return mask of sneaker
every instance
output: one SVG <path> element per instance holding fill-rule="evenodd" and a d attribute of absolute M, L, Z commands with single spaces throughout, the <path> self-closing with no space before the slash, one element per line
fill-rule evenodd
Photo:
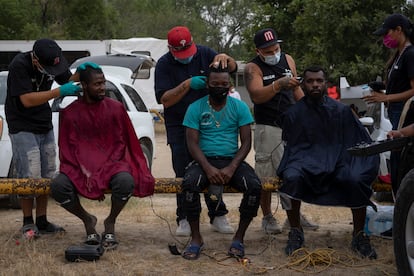
<path fill-rule="evenodd" d="M 277 218 L 274 218 L 272 214 L 267 214 L 269 215 L 264 216 L 262 220 L 262 227 L 263 231 L 267 234 L 279 234 L 283 231 L 282 230 L 276 219 Z"/>
<path fill-rule="evenodd" d="M 181 221 L 180 219 L 178 226 L 176 230 L 176 236 L 188 237 L 191 236 L 191 229 L 189 224 L 187 220 L 188 219 L 182 219 Z"/>
<path fill-rule="evenodd" d="M 234 229 L 233 228 L 228 222 L 226 216 L 222 215 L 224 216 L 219 216 L 215 217 L 211 226 L 215 232 L 216 231 L 225 234 L 232 234 L 234 233 Z"/>
<path fill-rule="evenodd" d="M 304 235 L 303 231 L 302 231 L 297 228 L 291 228 L 290 233 L 289 231 L 287 245 L 285 249 L 285 253 L 289 256 L 296 250 L 302 247 L 304 242 Z"/>
<path fill-rule="evenodd" d="M 364 257 L 368 257 L 370 259 L 376 259 L 377 255 L 375 249 L 371 246 L 369 237 L 362 231 L 359 232 L 353 237 L 351 245 L 353 251 L 357 252 L 360 256 Z"/>
<path fill-rule="evenodd" d="M 313 223 L 308 220 L 305 216 L 301 214 L 300 217 L 300 221 L 302 228 L 309 230 L 311 230 L 316 231 L 319 227 L 319 225 Z M 290 224 L 288 219 L 286 219 L 283 226 L 284 229 L 290 229 Z"/>

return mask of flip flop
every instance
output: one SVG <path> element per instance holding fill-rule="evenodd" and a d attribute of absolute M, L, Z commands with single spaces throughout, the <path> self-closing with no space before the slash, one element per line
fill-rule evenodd
<path fill-rule="evenodd" d="M 102 239 L 101 243 L 104 250 L 115 250 L 119 244 L 115 236 L 115 234 L 111 233 L 102 233 Z"/>
<path fill-rule="evenodd" d="M 101 243 L 101 236 L 100 238 L 99 234 L 93 233 L 95 234 L 91 234 L 87 235 L 86 240 L 85 238 L 84 244 L 89 245 L 100 245 Z"/>
<path fill-rule="evenodd" d="M 27 240 L 31 240 L 39 238 L 41 235 L 39 231 L 37 226 L 34 224 L 25 224 L 21 229 L 23 237 Z"/>
<path fill-rule="evenodd" d="M 190 243 L 182 254 L 182 257 L 188 260 L 195 260 L 199 258 L 200 254 L 204 247 L 204 243 L 200 244 L 202 245 L 191 244 Z"/>
<path fill-rule="evenodd" d="M 228 256 L 233 257 L 238 259 L 240 258 L 244 258 L 245 254 L 244 247 L 243 243 L 242 243 L 238 240 L 233 240 L 230 247 L 228 251 Z"/>

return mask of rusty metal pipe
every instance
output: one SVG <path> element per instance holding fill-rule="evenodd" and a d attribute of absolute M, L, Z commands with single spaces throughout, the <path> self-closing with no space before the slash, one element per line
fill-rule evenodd
<path fill-rule="evenodd" d="M 38 179 L 32 179 L 0 178 L 0 194 L 20 194 L 22 195 L 37 194 L 41 195 L 50 193 L 50 187 L 49 187 L 51 179 L 46 178 Z M 181 178 L 156 178 L 155 187 L 155 193 L 176 193 L 181 191 Z M 261 178 L 263 190 L 270 191 L 277 191 L 280 186 L 280 182 L 279 178 L 275 177 L 264 177 L 266 178 Z M 225 186 L 224 192 L 229 193 L 239 192 L 238 191 L 228 186 Z M 110 189 L 105 193 L 111 193 Z"/>
<path fill-rule="evenodd" d="M 50 187 L 49 187 L 51 179 L 44 178 L 40 179 L 26 179 L 4 178 L 0 178 L 0 194 L 20 194 L 24 195 L 33 194 L 37 194 L 41 195 L 50 193 Z M 181 178 L 156 178 L 155 193 L 176 193 L 181 191 Z M 262 185 L 262 189 L 265 191 L 269 191 L 276 192 L 281 185 L 282 181 L 276 177 L 261 177 Z M 384 192 L 391 191 L 391 185 L 379 181 L 375 181 L 372 185 L 372 189 L 377 192 Z M 228 186 L 225 186 L 224 192 L 229 193 L 234 193 L 238 191 Z M 106 193 L 111 193 L 109 189 Z"/>

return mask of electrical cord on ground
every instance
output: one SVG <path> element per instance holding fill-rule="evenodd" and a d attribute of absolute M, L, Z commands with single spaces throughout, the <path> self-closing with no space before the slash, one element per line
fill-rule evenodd
<path fill-rule="evenodd" d="M 159 218 L 167 224 L 169 231 L 170 235 L 176 243 L 169 243 L 168 246 L 171 253 L 171 254 L 176 255 L 181 255 L 181 252 L 178 250 L 177 245 L 178 244 L 183 248 L 184 248 L 189 244 L 190 240 L 189 238 L 186 243 L 181 242 L 180 240 L 176 238 L 172 231 L 171 226 L 168 220 L 160 215 L 156 213 L 156 212 L 153 205 L 152 196 L 149 197 L 150 201 L 150 206 L 152 211 L 155 216 Z"/>
<path fill-rule="evenodd" d="M 362 265 L 357 263 L 360 259 L 352 255 L 329 248 L 319 248 L 311 251 L 307 249 L 303 248 L 299 248 L 289 257 L 289 261 L 285 264 L 277 268 L 280 269 L 286 268 L 307 274 L 313 274 L 320 273 L 335 265 L 342 267 L 363 267 L 371 265 L 374 265 L 374 263 Z"/>

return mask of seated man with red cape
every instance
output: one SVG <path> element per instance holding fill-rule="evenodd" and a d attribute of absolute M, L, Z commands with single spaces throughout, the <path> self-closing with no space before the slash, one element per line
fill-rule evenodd
<path fill-rule="evenodd" d="M 83 93 L 80 98 L 61 111 L 59 126 L 59 144 L 60 172 L 51 184 L 52 196 L 62 207 L 82 220 L 86 231 L 86 244 L 95 245 L 101 244 L 106 249 L 115 249 L 118 244 L 115 234 L 115 220 L 132 195 L 142 197 L 153 194 L 155 180 L 151 174 L 129 117 L 123 105 L 119 102 L 105 96 L 105 76 L 99 65 L 92 63 L 84 63 L 77 68 Z M 108 189 L 112 190 L 112 203 L 110 213 L 104 221 L 104 232 L 100 236 L 96 231 L 97 218 L 85 210 L 80 203 L 78 195 L 94 200 L 104 200 L 104 192 Z"/>

